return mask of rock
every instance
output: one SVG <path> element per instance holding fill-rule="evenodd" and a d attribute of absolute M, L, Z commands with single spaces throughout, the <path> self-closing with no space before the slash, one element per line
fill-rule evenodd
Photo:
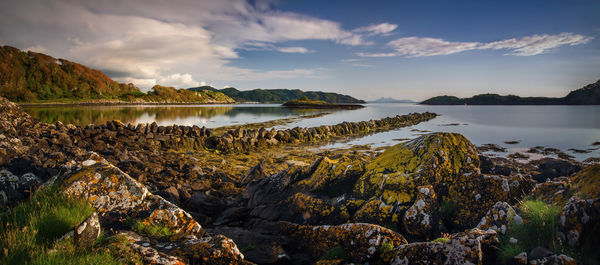
<path fill-rule="evenodd" d="M 544 158 L 544 159 L 533 161 L 532 164 L 536 165 L 539 173 L 533 175 L 534 179 L 539 182 L 544 182 L 548 179 L 553 179 L 557 177 L 565 176 L 567 177 L 580 170 L 581 170 L 581 166 L 571 161 L 560 159 L 548 158 Z"/>
<path fill-rule="evenodd" d="M 576 174 L 570 178 L 572 183 L 573 189 L 581 194 L 587 198 L 600 198 L 600 164 L 596 164 L 587 167 Z"/>
<path fill-rule="evenodd" d="M 319 226 L 304 226 L 286 222 L 281 222 L 281 232 L 289 236 L 298 247 L 309 252 L 315 260 L 320 257 L 329 250 L 335 247 L 341 247 L 345 250 L 352 262 L 356 262 L 363 263 L 369 261 L 382 251 L 382 245 L 388 245 L 392 248 L 398 247 L 407 243 L 403 236 L 389 229 L 377 225 L 362 223 L 350 223 L 334 226 L 327 225 Z"/>
<path fill-rule="evenodd" d="M 178 191 L 175 187 L 172 186 L 159 192 L 156 194 L 171 202 L 177 204 L 180 202 L 180 195 Z"/>
<path fill-rule="evenodd" d="M 528 264 L 543 265 L 576 265 L 578 264 L 576 260 L 563 254 L 559 255 L 554 255 L 546 257 L 539 259 L 530 260 Z"/>
<path fill-rule="evenodd" d="M 528 252 L 521 252 L 521 253 L 513 257 L 510 263 L 512 265 L 526 265 L 528 260 L 527 253 Z"/>
<path fill-rule="evenodd" d="M 418 192 L 417 197 L 414 203 L 405 213 L 403 217 L 402 222 L 404 229 L 408 234 L 423 237 L 430 237 L 433 233 L 434 228 L 436 228 L 439 221 L 439 216 L 436 195 L 432 185 L 418 187 Z"/>
<path fill-rule="evenodd" d="M 361 223 L 369 223 L 376 224 L 388 227 L 392 227 L 397 228 L 400 220 L 400 214 L 397 207 L 392 206 L 394 205 L 389 205 L 375 198 L 371 198 L 370 200 L 364 203 L 360 207 L 355 213 L 352 218 L 352 222 Z M 351 207 L 349 204 L 354 203 L 351 201 L 346 204 L 346 208 Z"/>
<path fill-rule="evenodd" d="M 550 204 L 555 203 L 559 205 L 563 205 L 567 202 L 571 190 L 569 178 L 565 177 L 559 177 L 551 180 L 549 179 L 545 182 L 536 184 L 532 192 L 533 197 L 537 199 L 545 202 Z"/>
<path fill-rule="evenodd" d="M 485 230 L 491 229 L 502 235 L 506 234 L 508 226 L 513 219 L 517 217 L 519 218 L 515 211 L 508 203 L 504 202 L 498 202 L 492 206 L 492 207 L 481 220 L 476 228 L 480 229 Z"/>
<path fill-rule="evenodd" d="M 445 243 L 431 242 L 421 242 L 402 245 L 394 249 L 390 255 L 390 264 L 396 265 L 405 264 L 481 264 L 487 263 L 486 260 L 493 256 L 498 243 L 498 239 L 495 231 L 491 230 L 487 231 L 476 229 L 472 229 L 461 233 L 455 234 Z"/>
<path fill-rule="evenodd" d="M 553 252 L 543 247 L 539 246 L 534 248 L 529 252 L 528 257 L 529 259 L 534 260 L 540 259 L 546 257 L 553 255 Z"/>
<path fill-rule="evenodd" d="M 20 176 L 15 175 L 7 170 L 0 170 L 0 190 L 2 193 L 2 197 L 4 198 L 5 204 L 16 204 L 21 200 L 29 197 L 31 192 L 41 185 L 42 180 L 32 173 L 26 173 Z"/>
<path fill-rule="evenodd" d="M 93 246 L 96 240 L 101 234 L 101 229 L 98 214 L 94 212 L 83 221 L 74 229 L 74 234 L 73 236 L 74 242 L 77 246 L 88 247 Z"/>
<path fill-rule="evenodd" d="M 594 228 L 600 220 L 600 199 L 592 199 L 584 200 L 577 197 L 573 196 L 568 201 L 562 210 L 560 216 L 559 228 L 562 234 L 563 239 L 572 247 L 578 247 L 586 237 L 593 237 L 598 235 L 597 228 Z"/>
<path fill-rule="evenodd" d="M 91 153 L 88 158 L 79 162 L 69 163 L 66 167 L 66 172 L 58 177 L 61 191 L 68 195 L 81 198 L 89 202 L 98 212 L 100 224 L 105 227 L 111 227 L 127 217 L 140 220 L 146 224 L 158 224 L 166 227 L 175 234 L 170 238 L 171 248 L 160 248 L 159 244 L 163 246 L 167 243 L 158 241 L 154 247 L 168 255 L 180 257 L 192 263 L 207 262 L 214 264 L 246 263 L 243 256 L 233 241 L 221 235 L 213 236 L 208 235 L 196 221 L 185 211 L 159 196 L 153 195 L 141 184 L 119 169 L 109 163 L 95 153 Z M 136 250 L 142 251 L 143 247 Z"/>
<path fill-rule="evenodd" d="M 246 175 L 242 180 L 241 185 L 246 185 L 251 182 L 251 181 L 265 178 L 269 175 L 265 172 L 265 167 L 262 162 L 261 162 L 249 170 L 249 171 Z"/>

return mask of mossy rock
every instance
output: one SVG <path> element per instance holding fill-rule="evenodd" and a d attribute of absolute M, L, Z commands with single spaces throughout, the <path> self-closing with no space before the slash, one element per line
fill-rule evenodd
<path fill-rule="evenodd" d="M 571 179 L 571 183 L 573 188 L 577 194 L 585 198 L 600 198 L 600 164 L 596 164 L 588 167 L 575 174 Z"/>
<path fill-rule="evenodd" d="M 289 208 L 295 220 L 301 223 L 314 224 L 338 224 L 343 223 L 349 219 L 349 215 L 345 206 L 336 206 L 327 201 L 307 195 L 303 193 L 296 193 L 288 199 L 289 204 Z"/>
<path fill-rule="evenodd" d="M 332 196 L 337 196 L 342 194 L 351 189 L 353 184 L 356 180 L 364 171 L 364 162 L 359 159 L 351 159 L 346 156 L 342 156 L 341 158 L 334 160 L 325 157 L 318 159 L 307 169 L 306 178 L 294 184 L 302 189 L 326 194 Z"/>
<path fill-rule="evenodd" d="M 464 175 L 478 174 L 480 161 L 475 146 L 462 135 L 455 133 L 432 133 L 417 138 L 408 142 L 390 147 L 373 161 L 365 166 L 365 173 L 357 182 L 354 187 L 354 194 L 360 197 L 380 196 L 382 200 L 388 204 L 396 203 L 403 204 L 408 204 L 415 199 L 418 185 L 433 185 L 438 195 L 444 197 L 447 193 L 446 183 L 453 183 L 460 177 Z"/>
<path fill-rule="evenodd" d="M 400 212 L 398 208 L 387 204 L 375 198 L 372 198 L 361 206 L 352 217 L 352 222 L 377 224 L 382 226 L 396 228 L 400 220 L 399 212 Z"/>

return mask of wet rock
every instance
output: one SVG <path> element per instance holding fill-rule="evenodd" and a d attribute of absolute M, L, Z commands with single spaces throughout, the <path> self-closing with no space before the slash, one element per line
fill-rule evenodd
<path fill-rule="evenodd" d="M 484 264 L 485 259 L 492 256 L 498 241 L 495 231 L 491 230 L 487 231 L 477 229 L 473 229 L 461 233 L 455 234 L 445 243 L 429 242 L 421 242 L 402 245 L 394 249 L 391 255 L 390 264 L 398 265 L 403 264 Z"/>
<path fill-rule="evenodd" d="M 492 207 L 481 220 L 476 228 L 480 229 L 485 230 L 491 229 L 502 235 L 506 234 L 508 226 L 513 219 L 522 220 L 522 218 L 516 214 L 515 210 L 506 202 L 498 202 L 492 206 Z"/>
<path fill-rule="evenodd" d="M 533 259 L 529 261 L 529 264 L 542 265 L 574 265 L 578 264 L 576 260 L 570 257 L 563 254 L 559 255 L 554 255 L 538 259 Z"/>
<path fill-rule="evenodd" d="M 74 230 L 74 236 L 73 234 L 74 243 L 78 246 L 87 247 L 94 246 L 96 239 L 101 235 L 101 229 L 98 214 L 94 212 L 89 216 L 77 226 Z"/>
<path fill-rule="evenodd" d="M 404 229 L 408 234 L 423 237 L 430 237 L 433 233 L 434 228 L 436 228 L 439 221 L 439 217 L 436 195 L 432 185 L 418 187 L 418 192 L 417 197 L 414 203 L 404 214 L 402 221 Z"/>
<path fill-rule="evenodd" d="M 283 234 L 289 235 L 293 242 L 301 249 L 308 251 L 314 259 L 317 259 L 329 250 L 335 247 L 341 247 L 345 250 L 352 262 L 358 262 L 362 263 L 367 262 L 381 253 L 383 245 L 389 245 L 392 249 L 407 243 L 402 235 L 391 230 L 377 225 L 362 223 L 350 223 L 334 226 L 327 225 L 319 226 L 304 226 L 286 222 L 281 222 L 281 230 Z"/>

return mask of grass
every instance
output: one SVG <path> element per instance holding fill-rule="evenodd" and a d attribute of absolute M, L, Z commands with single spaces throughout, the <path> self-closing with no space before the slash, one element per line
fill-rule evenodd
<path fill-rule="evenodd" d="M 449 241 L 450 239 L 451 238 L 443 237 L 439 237 L 435 239 L 430 242 L 442 243 L 445 243 Z"/>
<path fill-rule="evenodd" d="M 85 249 L 75 246 L 71 240 L 65 240 L 61 242 L 56 242 L 60 237 L 84 220 L 94 210 L 85 201 L 69 198 L 53 187 L 51 187 L 38 192 L 28 201 L 22 203 L 4 213 L 0 217 L 0 264 L 120 264 L 120 262 L 109 254 L 92 249 Z"/>
<path fill-rule="evenodd" d="M 167 226 L 160 224 L 148 224 L 143 221 L 139 219 L 127 219 L 125 222 L 131 226 L 132 230 L 140 234 L 156 238 L 164 238 L 173 235 L 173 233 Z"/>
<path fill-rule="evenodd" d="M 254 250 L 256 247 L 254 245 L 250 244 L 251 245 L 248 245 L 241 249 L 240 252 L 245 253 L 249 251 Z"/>
<path fill-rule="evenodd" d="M 324 255 L 319 258 L 319 260 L 334 260 L 341 259 L 345 261 L 349 261 L 349 257 L 346 252 L 342 247 L 338 246 L 327 251 Z"/>
<path fill-rule="evenodd" d="M 560 209 L 558 206 L 547 204 L 541 201 L 533 200 L 525 200 L 520 207 L 521 213 L 523 220 L 522 224 L 510 223 L 506 235 L 500 238 L 500 243 L 499 256 L 502 262 L 506 263 L 514 256 L 522 252 L 528 252 L 532 249 L 538 246 L 542 246 L 547 248 L 555 253 L 564 253 L 565 249 L 560 243 L 557 238 Z M 516 244 L 509 243 L 511 236 L 518 240 Z"/>

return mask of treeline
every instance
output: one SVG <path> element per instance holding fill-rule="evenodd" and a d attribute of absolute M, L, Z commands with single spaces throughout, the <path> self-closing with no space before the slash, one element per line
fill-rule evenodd
<path fill-rule="evenodd" d="M 116 82 L 100 71 L 63 59 L 57 59 L 47 55 L 30 51 L 25 52 L 11 46 L 0 46 L 0 96 L 15 102 L 81 102 L 101 100 L 118 100 L 123 101 L 179 103 L 183 102 L 198 103 L 231 103 L 235 101 L 222 93 L 210 91 L 195 92 L 184 89 L 178 89 L 156 85 L 146 94 L 132 84 L 124 84 Z"/>
<path fill-rule="evenodd" d="M 428 99 L 419 104 L 432 105 L 514 105 L 600 105 L 600 81 L 587 85 L 582 88 L 572 91 L 566 96 L 561 98 L 541 97 L 522 97 L 514 95 L 510 95 L 504 96 L 496 94 L 482 94 L 467 98 L 461 98 L 453 96 L 439 96 Z"/>
<path fill-rule="evenodd" d="M 210 86 L 203 86 L 201 87 L 188 88 L 192 91 L 200 91 L 207 90 L 220 92 L 232 98 L 238 102 L 249 102 L 272 103 L 283 103 L 288 101 L 305 97 L 312 100 L 318 100 L 325 101 L 329 103 L 366 103 L 363 101 L 350 96 L 336 93 L 316 91 L 302 91 L 297 89 L 293 90 L 289 89 L 257 89 L 246 91 L 241 91 L 231 87 L 222 89 L 217 89 Z"/>

